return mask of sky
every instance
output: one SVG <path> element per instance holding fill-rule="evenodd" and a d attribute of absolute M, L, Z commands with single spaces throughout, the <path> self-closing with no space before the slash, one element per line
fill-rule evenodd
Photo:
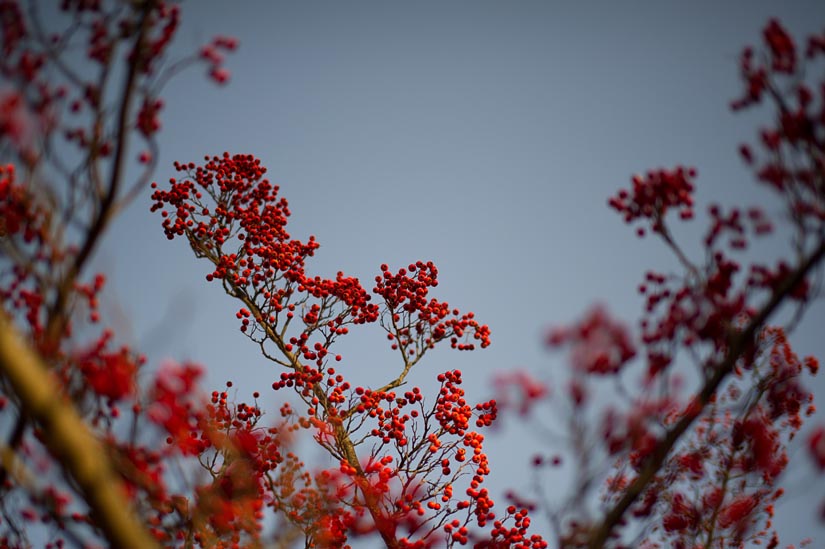
<path fill-rule="evenodd" d="M 628 186 L 631 174 L 682 164 L 698 168 L 697 203 L 770 204 L 735 153 L 739 143 L 752 138 L 763 113 L 732 114 L 727 104 L 740 93 L 737 59 L 743 45 L 756 43 L 768 18 L 777 15 L 797 38 L 825 28 L 825 7 L 818 1 L 655 2 L 331 1 L 197 1 L 183 3 L 182 27 L 172 48 L 176 55 L 187 55 L 218 33 L 239 38 L 240 48 L 225 63 L 233 75 L 227 86 L 216 86 L 197 68 L 179 75 L 166 87 L 157 181 L 174 176 L 172 164 L 226 151 L 258 155 L 291 205 L 290 233 L 300 240 L 314 234 L 321 245 L 308 270 L 327 277 L 341 270 L 370 286 L 382 262 L 397 268 L 420 259 L 438 265 L 440 282 L 435 296 L 475 315 L 492 328 L 492 346 L 472 353 L 435 352 L 417 367 L 411 382 L 431 387 L 437 372 L 460 368 L 470 400 L 489 399 L 495 373 L 522 367 L 552 385 L 564 369 L 564 354 L 550 353 L 542 343 L 548 328 L 575 320 L 594 303 L 604 303 L 613 314 L 635 326 L 641 308 L 635 289 L 646 270 L 675 268 L 674 260 L 658 241 L 638 238 L 605 203 L 618 188 Z M 119 218 L 94 262 L 110 274 L 108 313 L 120 332 L 157 363 L 165 359 L 198 361 L 208 369 L 210 389 L 233 379 L 239 401 L 261 389 L 263 407 L 274 411 L 279 397 L 267 390 L 278 373 L 238 330 L 237 304 L 203 279 L 208 267 L 195 259 L 184 241 L 166 241 L 147 193 Z M 825 544 L 825 529 L 817 526 L 814 505 L 825 491 L 825 478 L 812 485 L 804 449 L 797 443 L 787 479 L 791 496 L 778 506 L 778 524 L 787 544 L 812 534 Z M 503 431 L 488 438 L 493 491 L 525 486 L 522 470 L 536 448 L 536 434 L 511 419 Z M 342 368 L 357 383 L 379 385 L 398 367 L 377 326 L 341 342 Z M 825 357 L 821 329 L 825 316 L 820 299 L 793 338 L 797 352 Z M 676 233 L 696 253 L 703 224 L 698 220 Z M 770 253 L 783 253 L 781 242 Z"/>

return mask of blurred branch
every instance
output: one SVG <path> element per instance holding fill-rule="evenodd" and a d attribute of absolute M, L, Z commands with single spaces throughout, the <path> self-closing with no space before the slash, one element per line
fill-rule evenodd
<path fill-rule="evenodd" d="M 150 548 L 157 547 L 156 542 L 138 521 L 127 498 L 125 488 L 113 468 L 103 447 L 90 431 L 70 402 L 60 396 L 61 392 L 47 365 L 23 341 L 4 312 L 0 311 L 0 373 L 10 384 L 30 418 L 42 429 L 44 443 L 62 465 L 67 475 L 76 482 L 96 521 L 112 547 L 133 547 Z"/>
<path fill-rule="evenodd" d="M 757 335 L 768 319 L 787 298 L 790 294 L 825 257 L 825 240 L 821 240 L 819 245 L 775 290 L 768 301 L 750 321 L 744 329 L 733 336 L 724 359 L 712 368 L 713 374 L 705 383 L 695 400 L 700 407 L 699 413 L 684 414 L 666 434 L 656 447 L 633 482 L 628 487 L 621 498 L 609 510 L 600 524 L 593 529 L 588 544 L 589 549 L 600 549 L 604 547 L 614 527 L 621 522 L 626 511 L 638 498 L 660 470 L 671 450 L 712 398 L 724 380 L 733 370 L 737 362 L 753 343 Z"/>
<path fill-rule="evenodd" d="M 58 286 L 54 302 L 50 308 L 48 324 L 46 330 L 46 341 L 53 345 L 59 340 L 64 330 L 67 319 L 64 311 L 69 294 L 85 264 L 95 250 L 105 229 L 115 212 L 116 199 L 121 186 L 129 134 L 129 117 L 135 93 L 136 81 L 145 61 L 145 40 L 150 27 L 150 13 L 156 6 L 155 0 L 146 0 L 141 4 L 137 34 L 134 40 L 134 49 L 130 59 L 122 96 L 118 102 L 117 129 L 115 139 L 115 148 L 110 177 L 99 205 L 97 213 L 79 251 L 62 281 Z M 88 159 L 93 164 L 97 157 Z"/>

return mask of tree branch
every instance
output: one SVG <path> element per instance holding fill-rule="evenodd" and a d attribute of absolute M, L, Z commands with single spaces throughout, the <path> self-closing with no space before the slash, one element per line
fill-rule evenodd
<path fill-rule="evenodd" d="M 825 258 L 825 240 L 822 240 L 817 249 L 802 262 L 774 291 L 768 301 L 751 320 L 746 327 L 732 338 L 724 359 L 713 368 L 713 374 L 706 382 L 696 398 L 702 409 L 712 398 L 723 381 L 733 370 L 737 361 L 752 343 L 755 337 L 767 320 L 794 289 L 802 282 L 809 272 Z M 601 523 L 593 530 L 588 543 L 590 549 L 602 549 L 614 527 L 620 522 L 628 508 L 635 502 L 663 465 L 671 450 L 700 414 L 685 414 L 667 433 L 665 437 L 659 442 L 637 477 L 628 487 L 621 498 L 608 512 Z"/>
<path fill-rule="evenodd" d="M 115 203 L 122 181 L 125 154 L 128 146 L 129 126 L 129 119 L 137 78 L 145 60 L 144 55 L 145 39 L 150 27 L 150 13 L 155 7 L 155 0 L 145 0 L 142 4 L 137 34 L 134 40 L 134 56 L 130 61 L 122 94 L 118 103 L 119 107 L 115 148 L 111 174 L 105 194 L 101 199 L 98 212 L 87 233 L 82 246 L 63 279 L 58 286 L 54 302 L 49 310 L 48 324 L 46 330 L 46 340 L 49 345 L 56 345 L 64 331 L 67 319 L 64 310 L 72 287 L 87 261 L 95 250 L 108 224 L 116 210 Z"/>
<path fill-rule="evenodd" d="M 4 376 L 13 388 L 27 414 L 43 430 L 43 439 L 50 452 L 55 456 L 67 475 L 76 482 L 98 525 L 112 547 L 157 547 L 156 542 L 137 519 L 127 498 L 125 488 L 112 466 L 103 447 L 91 432 L 70 402 L 60 396 L 61 392 L 48 367 L 34 351 L 22 341 L 5 312 L 0 311 L 0 375 Z"/>

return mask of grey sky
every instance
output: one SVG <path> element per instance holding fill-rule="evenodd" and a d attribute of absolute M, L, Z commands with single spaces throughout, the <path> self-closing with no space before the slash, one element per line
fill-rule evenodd
<path fill-rule="evenodd" d="M 547 353 L 540 342 L 547 327 L 573 320 L 596 301 L 634 325 L 640 310 L 635 288 L 644 270 L 673 265 L 662 246 L 650 239 L 639 240 L 606 205 L 607 198 L 636 172 L 681 163 L 698 167 L 698 202 L 749 203 L 762 197 L 735 152 L 739 141 L 752 138 L 760 114 L 733 115 L 727 103 L 740 92 L 736 61 L 743 45 L 757 43 L 767 18 L 777 15 L 797 37 L 825 28 L 825 8 L 821 2 L 495 2 L 485 1 L 399 2 L 222 2 L 197 0 L 184 3 L 183 27 L 174 48 L 184 54 L 218 33 L 238 37 L 241 48 L 226 62 L 233 75 L 228 87 L 215 87 L 197 70 L 180 75 L 166 90 L 157 181 L 173 176 L 172 161 L 201 161 L 204 154 L 251 153 L 260 157 L 292 206 L 291 234 L 300 239 L 314 233 L 322 246 L 308 270 L 329 276 L 340 270 L 359 277 L 368 288 L 382 262 L 398 267 L 419 259 L 434 261 L 441 274 L 436 296 L 475 314 L 492 328 L 493 345 L 472 353 L 437 352 L 419 366 L 412 381 L 427 386 L 439 371 L 461 368 L 471 400 L 486 400 L 495 371 L 523 366 L 550 382 L 564 366 L 563 356 Z M 183 242 L 166 242 L 146 196 L 121 218 L 96 261 L 111 272 L 110 304 L 123 310 L 123 326 L 154 360 L 192 358 L 207 366 L 214 386 L 233 378 L 241 399 L 260 389 L 264 405 L 272 410 L 277 399 L 268 388 L 277 374 L 238 330 L 234 303 L 203 278 L 206 271 Z M 376 327 L 342 342 L 343 368 L 359 383 L 382 383 L 397 364 Z M 525 483 L 517 474 L 533 451 L 515 452 L 530 436 L 510 422 L 511 434 L 489 438 L 494 490 Z M 780 505 L 780 524 L 789 544 L 813 532 L 815 494 L 801 494 Z M 821 331 L 825 316 L 818 302 L 795 339 L 798 352 L 825 357 Z M 809 490 L 807 457 L 800 452 L 788 476 L 791 493 Z M 682 235 L 695 244 L 702 223 L 695 221 Z"/>

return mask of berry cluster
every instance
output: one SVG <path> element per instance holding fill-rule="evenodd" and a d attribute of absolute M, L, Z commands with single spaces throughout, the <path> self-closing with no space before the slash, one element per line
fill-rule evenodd
<path fill-rule="evenodd" d="M 671 209 L 677 209 L 681 219 L 685 220 L 693 218 L 693 197 L 694 185 L 693 180 L 696 176 L 696 169 L 678 166 L 673 170 L 664 170 L 650 171 L 644 177 L 637 175 L 632 178 L 632 190 L 621 189 L 617 195 L 609 200 L 609 205 L 623 215 L 625 222 L 630 223 L 638 219 L 650 220 L 652 232 L 660 233 L 665 229 L 663 224 L 666 213 Z M 638 228 L 639 237 L 646 233 L 643 228 Z"/>
<path fill-rule="evenodd" d="M 635 347 L 625 326 L 610 317 L 602 307 L 595 307 L 577 325 L 567 328 L 558 328 L 551 331 L 546 342 L 552 347 L 558 347 L 566 344 L 571 346 L 571 361 L 575 369 L 584 373 L 600 375 L 615 374 L 636 355 Z"/>
<path fill-rule="evenodd" d="M 475 350 L 475 344 L 469 340 L 478 341 L 482 349 L 490 345 L 490 331 L 488 326 L 478 324 L 472 312 L 461 314 L 458 309 L 451 309 L 448 303 L 428 298 L 429 288 L 438 286 L 437 269 L 433 263 L 419 261 L 401 269 L 396 273 L 392 273 L 387 265 L 381 265 L 382 275 L 375 277 L 376 286 L 373 291 L 382 297 L 387 306 L 386 318 L 383 323 L 389 334 L 393 349 L 398 349 L 410 355 L 420 355 L 440 341 L 449 338 L 452 348 L 459 350 Z"/>
<path fill-rule="evenodd" d="M 228 293 L 244 302 L 236 314 L 241 331 L 260 344 L 273 344 L 280 355 L 269 357 L 285 369 L 271 386 L 275 390 L 291 389 L 306 406 L 306 414 L 296 414 L 290 421 L 313 432 L 313 439 L 341 462 L 338 470 L 317 472 L 313 477 L 326 479 L 322 484 L 307 482 L 300 493 L 300 505 L 285 495 L 273 497 L 293 522 L 313 539 L 341 543 L 352 536 L 378 534 L 391 547 L 430 547 L 445 533 L 449 544 L 467 544 L 472 537 L 463 531 L 472 517 L 480 528 L 497 519 L 492 498 L 482 484 L 490 471 L 482 446 L 484 438 L 470 427 L 489 427 L 499 414 L 495 400 L 471 406 L 465 399 L 458 370 L 437 376 L 442 387 L 436 400 L 428 407 L 418 387 L 404 392 L 396 391 L 414 365 L 439 342 L 449 340 L 451 347 L 462 351 L 490 345 L 490 328 L 477 322 L 473 313 L 464 313 L 428 295 L 438 284 L 438 270 L 432 262 L 418 261 L 394 273 L 384 264 L 372 290 L 383 305 L 376 305 L 357 280 L 339 272 L 333 280 L 307 274 L 307 261 L 319 247 L 313 236 L 306 243 L 292 238 L 287 229 L 290 207 L 255 156 L 226 154 L 208 158 L 204 164 L 175 164 L 186 177 L 170 179 L 168 190 L 154 184 L 152 211 L 161 211 L 163 231 L 170 240 L 184 236 L 197 256 L 209 260 L 215 269 L 206 276 L 209 281 L 220 280 Z M 341 355 L 333 355 L 332 346 L 354 326 L 378 321 L 384 328 L 393 348 L 400 351 L 404 360 L 399 373 L 380 388 L 352 386 L 329 360 L 342 361 Z M 530 519 L 516 512 L 500 519 L 490 539 L 515 540 L 524 535 Z M 355 440 L 374 445 L 366 461 L 357 454 Z M 470 472 L 465 499 L 455 499 L 452 492 Z M 457 528 L 449 517 L 460 512 L 467 515 Z M 324 499 L 329 490 L 337 493 L 337 500 Z M 517 523 L 512 529 L 504 525 L 509 520 Z"/>

